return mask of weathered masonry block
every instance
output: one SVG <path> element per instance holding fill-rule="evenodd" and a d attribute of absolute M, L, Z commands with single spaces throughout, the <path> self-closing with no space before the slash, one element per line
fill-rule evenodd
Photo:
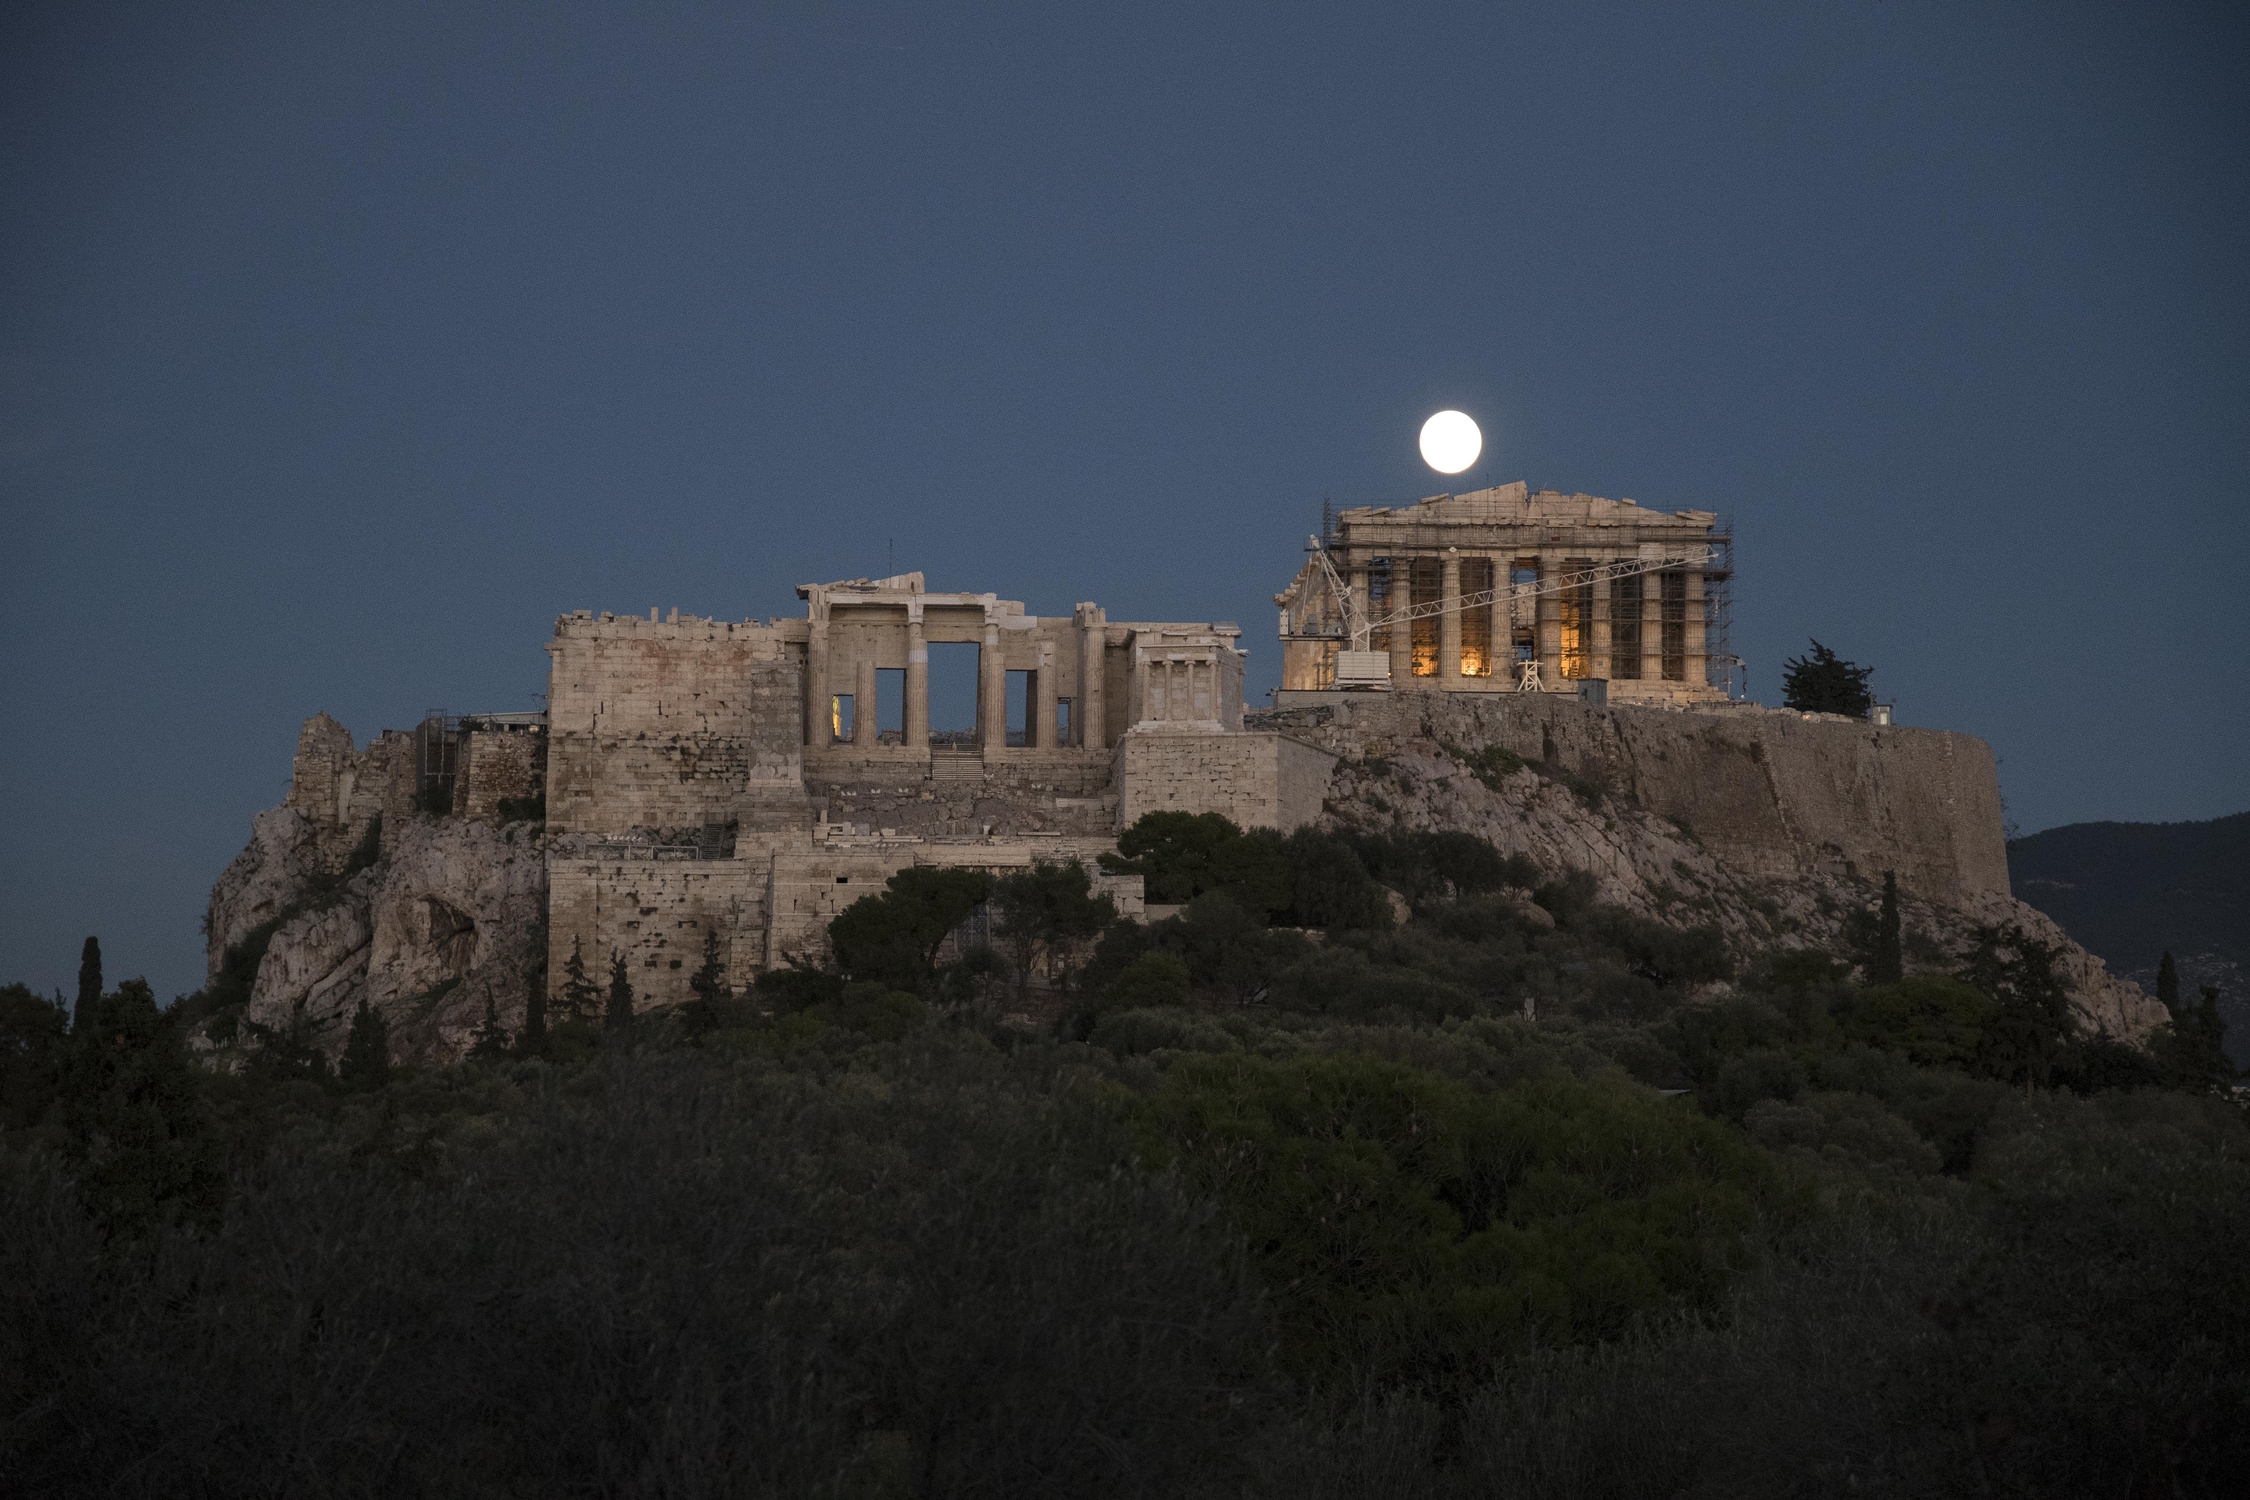
<path fill-rule="evenodd" d="M 1150 812 L 1218 813 L 1243 826 L 1287 831 L 1310 823 L 1319 817 L 1338 755 L 1308 742 L 1278 733 L 1196 734 L 1157 730 L 1129 733 L 1118 745 L 1116 755 L 1120 826 L 1128 826 Z"/>

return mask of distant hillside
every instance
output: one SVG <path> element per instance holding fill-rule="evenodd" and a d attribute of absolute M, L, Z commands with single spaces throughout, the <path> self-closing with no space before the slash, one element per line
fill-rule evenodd
<path fill-rule="evenodd" d="M 2161 952 L 2172 950 L 2182 970 L 2183 992 L 2191 996 L 2197 984 L 2218 984 L 2229 1028 L 2228 1049 L 2238 1062 L 2250 1065 L 2250 914 L 2250 812 L 2203 822 L 2155 824 L 2106 822 L 2066 825 L 2011 842 L 2007 849 L 2014 896 L 2048 914 L 2078 942 L 2105 960 L 2113 970 L 2152 989 Z"/>

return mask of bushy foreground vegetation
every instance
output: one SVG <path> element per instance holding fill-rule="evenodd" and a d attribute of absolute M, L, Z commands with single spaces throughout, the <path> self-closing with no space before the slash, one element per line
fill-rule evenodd
<path fill-rule="evenodd" d="M 88 975 L 73 1014 L 14 985 L 0 992 L 6 1094 L 0 1105 L 0 1473 L 22 1494 L 936 1495 L 1023 1494 L 1360 1496 L 2226 1493 L 2250 1454 L 2250 1137 L 2206 1014 L 2188 1005 L 2147 1050 L 2073 1034 L 2049 952 L 1995 929 L 1955 975 L 1902 975 L 1896 922 L 1870 910 L 1868 952 L 1754 956 L 1595 904 L 1589 883 L 1445 834 L 1247 836 L 1218 820 L 1169 816 L 1130 831 L 1122 858 L 1181 913 L 1146 927 L 1118 921 L 1081 869 L 908 873 L 837 919 L 834 967 L 794 966 L 732 995 L 712 944 L 690 1006 L 652 1017 L 574 963 L 555 1014 L 487 1030 L 455 1069 L 395 1065 L 377 1015 L 362 1015 L 339 1066 L 273 1033 L 233 1074 L 199 1067 L 188 1044 L 200 1010 Z"/>

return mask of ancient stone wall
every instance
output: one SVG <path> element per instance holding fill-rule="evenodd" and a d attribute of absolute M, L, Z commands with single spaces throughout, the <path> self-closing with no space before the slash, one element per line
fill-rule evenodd
<path fill-rule="evenodd" d="M 1011 835 L 1038 831 L 1089 837 L 1108 835 L 1114 827 L 1116 800 L 1111 791 L 1111 755 L 1102 751 L 1070 751 L 1014 760 L 997 756 L 938 756 L 891 768 L 868 764 L 848 778 L 808 777 L 807 791 L 827 822 L 921 836 Z"/>
<path fill-rule="evenodd" d="M 1685 711 L 1628 707 L 1595 708 L 1550 695 L 1401 694 L 1332 694 L 1324 704 L 1261 712 L 1255 722 L 1326 746 L 1353 760 L 1388 757 L 1417 742 L 1477 751 L 1495 746 L 1631 800 L 1685 826 L 1731 868 L 1758 877 L 1898 875 L 1902 887 L 1926 900 L 1957 903 L 1980 893 L 2009 890 L 1996 770 L 1989 746 L 1971 736 L 1749 706 Z"/>
<path fill-rule="evenodd" d="M 552 859 L 548 875 L 547 981 L 550 997 L 560 998 L 574 942 L 580 942 L 588 976 L 606 995 L 612 952 L 624 951 L 640 1007 L 653 1008 L 682 1003 L 693 997 L 688 983 L 699 966 L 706 933 L 717 931 L 730 985 L 741 990 L 764 968 L 768 856 L 720 860 L 636 860 Z"/>
<path fill-rule="evenodd" d="M 363 752 L 355 748 L 351 732 L 323 711 L 304 723 L 293 762 L 291 790 L 284 804 L 307 818 L 317 848 L 316 861 L 321 873 L 338 873 L 361 849 L 371 826 L 388 813 L 412 810 L 411 736 L 395 731 L 382 731 Z"/>
<path fill-rule="evenodd" d="M 552 832 L 616 835 L 638 828 L 683 828 L 734 821 L 758 789 L 794 788 L 802 778 L 802 622 L 721 622 L 680 616 L 666 622 L 581 614 L 560 619 L 550 650 L 548 820 Z"/>
<path fill-rule="evenodd" d="M 545 789 L 547 735 L 534 731 L 484 731 L 465 732 L 461 738 L 455 785 L 454 813 L 459 816 L 496 824 L 503 822 L 502 803 L 525 801 Z"/>
<path fill-rule="evenodd" d="M 1211 734 L 1136 730 L 1122 738 L 1115 753 L 1119 827 L 1127 827 L 1151 811 L 1219 812 L 1241 826 L 1290 830 L 1317 819 L 1337 753 L 1289 736 L 1271 732 Z"/>

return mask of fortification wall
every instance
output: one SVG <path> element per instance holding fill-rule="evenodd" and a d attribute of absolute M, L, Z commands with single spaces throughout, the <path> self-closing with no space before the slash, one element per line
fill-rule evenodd
<path fill-rule="evenodd" d="M 394 811 L 403 816 L 412 810 L 411 737 L 398 731 L 382 731 L 363 751 L 356 749 L 350 731 L 323 711 L 304 721 L 293 760 L 291 789 L 283 805 L 303 814 L 311 828 L 319 871 L 333 874 L 343 869 L 378 818 Z"/>
<path fill-rule="evenodd" d="M 1290 830 L 1318 818 L 1338 753 L 1304 740 L 1273 732 L 1214 734 L 1137 730 L 1124 736 L 1115 752 L 1119 828 L 1127 827 L 1151 811 L 1219 812 L 1241 826 Z"/>
<path fill-rule="evenodd" d="M 1925 900 L 1958 904 L 1985 893 L 2007 894 L 2008 882 L 1996 768 L 1989 746 L 1968 735 L 1746 706 L 1706 711 L 1627 707 L 1594 708 L 1557 696 L 1416 694 L 1336 694 L 1324 703 L 1259 713 L 1257 723 L 1314 741 L 1352 760 L 1389 757 L 1418 742 L 1476 751 L 1494 745 L 1634 800 L 1654 813 L 1686 825 L 1721 860 L 1743 874 L 1776 879 L 1811 875 L 1874 878 L 1894 869 L 1903 888 Z"/>
<path fill-rule="evenodd" d="M 677 616 L 666 622 L 580 613 L 560 619 L 550 646 L 548 820 L 552 832 L 618 835 L 636 828 L 686 828 L 735 820 L 760 788 L 795 787 L 802 777 L 802 622 L 724 622 Z"/>
<path fill-rule="evenodd" d="M 606 993 L 612 953 L 623 950 L 640 1008 L 655 1008 L 682 1003 L 693 997 L 688 983 L 700 964 L 706 932 L 717 931 L 730 986 L 746 987 L 763 968 L 768 862 L 766 858 L 679 861 L 552 858 L 548 870 L 547 981 L 550 999 L 561 995 L 574 942 L 580 941 L 588 977 Z"/>
<path fill-rule="evenodd" d="M 532 731 L 471 731 L 462 736 L 455 785 L 454 814 L 475 820 L 497 824 L 503 821 L 501 803 L 529 799 L 545 787 L 547 736 Z"/>

